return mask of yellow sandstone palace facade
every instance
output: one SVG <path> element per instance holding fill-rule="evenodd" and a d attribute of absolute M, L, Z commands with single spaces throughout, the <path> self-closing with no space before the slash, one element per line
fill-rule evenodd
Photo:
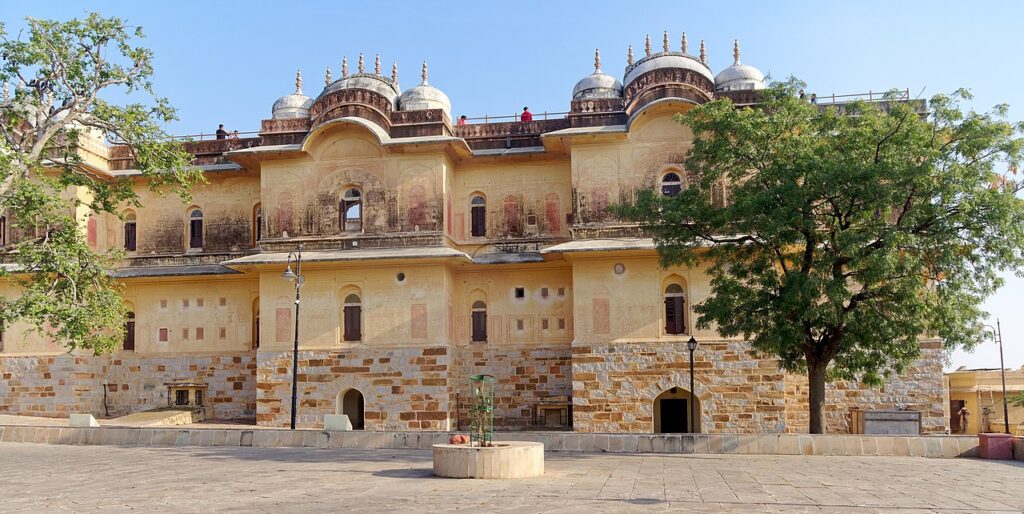
<path fill-rule="evenodd" d="M 649 47 L 616 78 L 602 71 L 600 63 L 573 88 L 569 113 L 544 119 L 456 123 L 447 95 L 428 83 L 425 63 L 420 84 L 402 92 L 394 69 L 389 77 L 359 61 L 356 72 L 343 71 L 312 98 L 297 90 L 277 101 L 257 137 L 185 142 L 209 182 L 197 187 L 191 204 L 154 194 L 137 178 L 142 207 L 115 216 L 80 213 L 89 244 L 97 250 L 124 248 L 128 255 L 117 272 L 131 310 L 124 349 L 108 356 L 70 354 L 21 326 L 6 327 L 0 352 L 0 412 L 52 416 L 81 412 L 116 415 L 168 405 L 168 383 L 199 384 L 218 418 L 253 418 L 262 426 L 288 426 L 296 301 L 294 283 L 282 279 L 290 254 L 302 243 L 302 296 L 299 318 L 298 427 L 322 427 L 324 414 L 348 414 L 356 428 L 371 430 L 454 430 L 466 425 L 470 375 L 485 373 L 496 376 L 496 429 L 561 426 L 584 432 L 686 432 L 690 381 L 688 339 L 697 338 L 695 385 L 697 432 L 806 432 L 806 378 L 781 371 L 774 359 L 752 356 L 746 343 L 694 327 L 691 306 L 709 295 L 709 279 L 700 268 L 660 268 L 654 243 L 635 226 L 614 218 L 605 209 L 651 187 L 670 195 L 687 185 L 684 157 L 693 136 L 673 119 L 676 114 L 723 96 L 740 105 L 755 104 L 765 79 L 757 69 L 740 63 L 738 44 L 733 65 L 715 74 L 708 65 L 703 43 L 693 56 L 686 43 L 671 49 L 667 34 L 660 53 Z M 941 354 L 938 341 L 924 341 L 923 357 L 904 375 L 877 390 L 846 383 L 830 385 L 829 431 L 847 431 L 850 409 L 907 407 L 922 411 L 924 431 L 944 429 Z M 111 178 L 137 175 L 126 149 L 98 143 L 87 150 L 86 162 Z M 18 294 L 11 286 L 0 283 L 0 294 Z M 4 227 L 5 244 L 19 237 Z"/>

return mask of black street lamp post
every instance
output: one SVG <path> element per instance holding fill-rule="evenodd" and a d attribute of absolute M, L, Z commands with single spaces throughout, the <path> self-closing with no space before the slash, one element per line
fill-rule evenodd
<path fill-rule="evenodd" d="M 689 352 L 690 384 L 690 397 L 689 401 L 690 407 L 690 422 L 689 433 L 695 433 L 694 426 L 698 426 L 696 420 L 696 412 L 694 400 L 694 353 L 698 346 L 697 340 L 692 336 L 688 341 L 687 345 Z"/>
<path fill-rule="evenodd" d="M 1004 430 L 1006 434 L 1010 434 L 1008 410 L 1008 403 L 1005 376 L 1005 367 L 1003 355 L 1003 346 L 1001 334 L 1001 326 L 998 317 L 995 329 L 990 325 L 982 325 L 989 329 L 995 342 L 999 344 L 1000 360 L 1000 367 L 1002 390 L 1002 401 L 1004 413 Z"/>
<path fill-rule="evenodd" d="M 297 248 L 297 252 L 289 253 L 288 258 L 287 267 L 282 277 L 295 283 L 295 316 L 292 375 L 291 411 L 290 428 L 293 431 L 296 427 L 297 401 L 297 373 L 299 330 L 300 289 L 303 284 L 304 280 L 301 269 L 301 258 L 302 244 L 300 243 Z M 291 264 L 294 260 L 296 264 L 296 268 L 295 272 L 292 271 Z"/>

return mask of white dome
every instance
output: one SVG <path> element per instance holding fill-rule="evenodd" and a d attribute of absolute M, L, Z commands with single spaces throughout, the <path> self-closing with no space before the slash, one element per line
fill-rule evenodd
<path fill-rule="evenodd" d="M 738 40 L 734 41 L 733 56 L 734 54 L 734 64 L 720 72 L 715 78 L 715 91 L 752 90 L 764 89 L 764 74 L 752 66 L 740 63 L 740 50 Z"/>
<path fill-rule="evenodd" d="M 272 119 L 300 118 L 309 117 L 309 110 L 314 100 L 298 92 L 280 98 L 273 104 L 272 111 Z"/>
<path fill-rule="evenodd" d="M 277 119 L 300 118 L 309 117 L 309 110 L 313 102 L 313 100 L 303 94 L 301 89 L 302 81 L 301 70 L 298 70 L 296 76 L 296 89 L 294 93 L 283 96 L 276 100 L 272 107 L 272 118 Z"/>
<path fill-rule="evenodd" d="M 765 89 L 764 76 L 759 70 L 752 66 L 741 64 L 734 64 L 719 73 L 715 78 L 715 91 L 750 90 Z"/>
<path fill-rule="evenodd" d="M 444 92 L 437 88 L 430 85 L 427 80 L 427 67 L 425 61 L 422 68 L 422 82 L 418 85 L 402 93 L 398 101 L 400 109 L 406 111 L 432 109 L 442 109 L 451 119 L 451 103 L 449 98 Z"/>
<path fill-rule="evenodd" d="M 622 85 L 617 79 L 610 75 L 603 73 L 601 69 L 601 63 L 599 51 L 595 51 L 594 64 L 595 70 L 592 74 L 585 77 L 578 82 L 573 89 L 572 100 L 598 99 L 605 98 L 621 98 L 623 91 Z"/>
<path fill-rule="evenodd" d="M 395 84 L 390 80 L 384 76 L 367 73 L 357 73 L 338 80 L 328 86 L 321 92 L 320 97 L 331 92 L 343 89 L 363 89 L 373 91 L 380 94 L 396 105 L 400 93 Z"/>
<path fill-rule="evenodd" d="M 627 85 L 643 74 L 653 70 L 664 68 L 675 68 L 688 69 L 696 72 L 713 82 L 714 78 L 712 71 L 696 57 L 679 52 L 663 52 L 644 57 L 626 69 L 624 81 Z"/>
<path fill-rule="evenodd" d="M 440 90 L 432 86 L 425 84 L 421 84 L 410 89 L 403 93 L 399 100 L 400 110 L 408 110 L 443 109 L 451 117 L 451 103 L 447 95 Z"/>
<path fill-rule="evenodd" d="M 623 85 L 613 76 L 598 72 L 595 72 L 579 81 L 574 87 L 572 99 L 577 100 L 607 98 L 622 98 Z"/>

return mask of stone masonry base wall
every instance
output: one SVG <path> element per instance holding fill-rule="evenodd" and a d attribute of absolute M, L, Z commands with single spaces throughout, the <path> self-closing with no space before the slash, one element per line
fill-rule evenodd
<path fill-rule="evenodd" d="M 454 409 L 454 386 L 451 381 L 449 348 L 445 346 L 421 347 L 385 347 L 361 345 L 341 350 L 306 350 L 299 353 L 297 428 L 322 428 L 324 414 L 336 414 L 338 394 L 354 388 L 364 396 L 365 430 L 447 430 L 453 425 Z M 258 354 L 257 423 L 262 426 L 288 427 L 290 421 L 292 352 L 260 352 Z"/>
<path fill-rule="evenodd" d="M 632 342 L 630 343 L 594 345 L 577 344 L 572 347 L 573 359 L 572 369 L 573 391 L 574 429 L 581 432 L 654 432 L 654 401 L 659 394 L 674 387 L 689 390 L 689 353 L 684 342 Z M 747 345 L 741 342 L 704 341 L 694 356 L 696 398 L 701 414 L 700 432 L 731 432 L 738 433 L 783 432 L 785 428 L 785 407 L 784 374 L 778 368 L 776 360 L 751 358 L 747 351 Z"/>
<path fill-rule="evenodd" d="M 943 363 L 941 341 L 923 341 L 921 345 L 921 355 L 902 375 L 894 377 L 879 389 L 847 381 L 839 381 L 828 384 L 826 402 L 826 432 L 831 433 L 850 433 L 851 409 L 892 409 L 901 407 L 922 412 L 922 433 L 939 433 L 944 431 L 947 423 L 944 416 L 943 401 Z M 787 374 L 786 379 L 787 409 L 787 432 L 807 433 L 809 425 L 807 398 L 807 376 Z"/>
<path fill-rule="evenodd" d="M 674 387 L 689 391 L 689 354 L 684 342 L 644 342 L 598 345 L 574 344 L 572 365 L 574 429 L 580 432 L 654 432 L 654 402 L 659 394 Z M 694 356 L 695 392 L 701 422 L 700 431 L 706 433 L 806 433 L 808 429 L 806 377 L 783 373 L 774 359 L 758 359 L 751 356 L 745 343 L 733 341 L 703 341 Z M 946 424 L 943 418 L 942 357 L 940 342 L 922 342 L 922 356 L 901 376 L 893 378 L 880 390 L 848 382 L 829 384 L 826 418 L 828 433 L 848 433 L 850 409 L 882 409 L 902 406 L 922 412 L 922 432 L 927 433 L 941 432 Z"/>
<path fill-rule="evenodd" d="M 207 397 L 214 407 L 215 417 L 225 419 L 252 417 L 255 411 L 255 365 L 252 352 L 214 355 L 184 355 L 150 356 L 122 352 L 112 356 L 85 356 L 67 355 L 45 356 L 0 356 L 0 413 L 53 417 L 66 417 L 72 413 L 86 413 L 104 416 L 104 383 L 107 390 L 106 405 L 112 417 L 168 405 L 166 383 L 176 380 L 199 380 L 208 384 Z"/>
<path fill-rule="evenodd" d="M 565 343 L 558 345 L 542 345 L 534 344 L 511 347 L 503 345 L 497 347 L 484 344 L 469 344 L 458 348 L 456 361 L 458 397 L 458 412 L 459 426 L 466 430 L 470 425 L 468 414 L 472 404 L 469 377 L 478 374 L 489 374 L 495 377 L 495 397 L 494 426 L 496 430 L 518 430 L 529 427 L 533 421 L 533 408 L 543 398 L 554 396 L 568 396 L 572 394 L 570 345 Z"/>

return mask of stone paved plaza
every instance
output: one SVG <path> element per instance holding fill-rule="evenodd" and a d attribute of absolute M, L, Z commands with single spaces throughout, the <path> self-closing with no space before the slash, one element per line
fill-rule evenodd
<path fill-rule="evenodd" d="M 4 443 L 0 445 L 0 495 L 3 512 L 124 512 L 317 512 L 340 511 L 387 512 L 426 512 L 454 510 L 517 512 L 584 511 L 594 512 L 649 511 L 833 512 L 1024 511 L 1024 463 L 954 459 L 708 455 L 631 455 L 548 453 L 545 477 L 511 481 L 448 480 L 432 477 L 429 451 L 288 449 L 284 448 L 130 448 L 103 446 L 68 446 Z"/>

